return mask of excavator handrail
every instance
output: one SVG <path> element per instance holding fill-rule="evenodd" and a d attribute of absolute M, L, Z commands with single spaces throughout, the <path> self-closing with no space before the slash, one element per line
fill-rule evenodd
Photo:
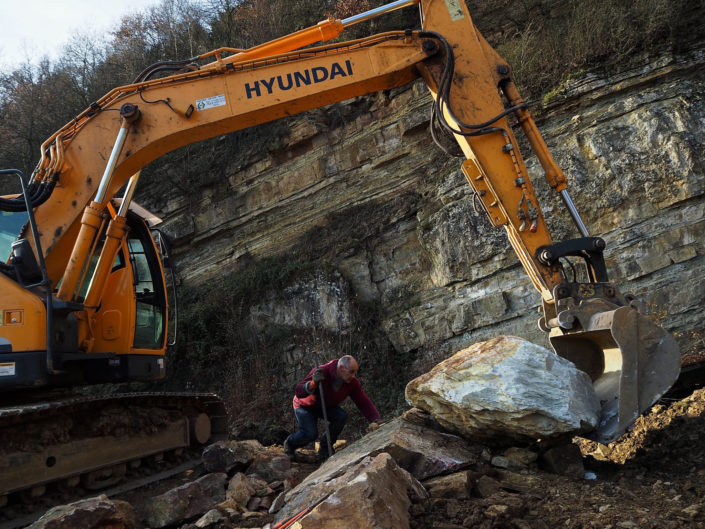
<path fill-rule="evenodd" d="M 19 177 L 22 190 L 22 194 L 25 204 L 30 228 L 35 245 L 36 257 L 41 274 L 41 280 L 29 285 L 24 284 L 19 273 L 17 273 L 18 283 L 24 288 L 29 290 L 38 287 L 44 287 L 45 293 L 46 321 L 46 367 L 49 374 L 59 374 L 60 372 L 54 368 L 54 359 L 52 343 L 53 329 L 53 303 L 51 281 L 48 274 L 35 217 L 34 210 L 28 190 L 24 173 L 17 169 L 8 169 L 6 170 L 0 170 L 0 176 L 14 174 Z"/>

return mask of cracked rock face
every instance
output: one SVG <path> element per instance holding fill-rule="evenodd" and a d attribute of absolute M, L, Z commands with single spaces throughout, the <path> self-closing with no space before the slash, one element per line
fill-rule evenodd
<path fill-rule="evenodd" d="M 257 303 L 242 312 L 247 326 L 255 336 L 281 327 L 293 334 L 314 326 L 335 334 L 349 332 L 351 310 L 360 300 L 379 308 L 378 330 L 397 352 L 455 351 L 500 334 L 521 336 L 545 346 L 549 341 L 536 327 L 535 310 L 541 299 L 522 270 L 503 233 L 474 211 L 472 195 L 458 168 L 458 160 L 446 157 L 429 139 L 428 123 L 431 100 L 422 82 L 387 93 L 375 94 L 292 118 L 281 145 L 251 160 L 236 157 L 218 182 L 180 196 L 176 188 L 160 194 L 144 187 L 145 204 L 165 219 L 164 230 L 174 236 L 179 272 L 187 284 L 209 283 L 226 273 L 242 271 L 265 257 L 278 256 L 295 263 L 301 249 L 312 250 L 316 272 L 275 292 L 263 292 Z M 570 193 L 591 235 L 605 238 L 607 270 L 623 292 L 630 291 L 647 304 L 650 316 L 675 334 L 684 353 L 702 340 L 702 313 L 705 303 L 700 286 L 705 275 L 705 137 L 702 124 L 705 119 L 705 52 L 695 49 L 677 56 L 645 57 L 632 68 L 603 77 L 595 72 L 573 82 L 537 123 L 553 155 L 566 174 Z M 579 236 L 560 199 L 548 188 L 538 161 L 521 142 L 528 170 L 555 241 Z M 344 117 L 337 127 L 327 127 L 318 119 L 338 113 Z"/>
<path fill-rule="evenodd" d="M 406 385 L 406 398 L 409 403 L 428 412 L 444 427 L 470 439 L 493 440 L 536 440 L 594 429 L 599 421 L 600 405 L 588 376 L 573 364 L 550 351 L 520 338 L 502 336 L 489 341 L 478 343 L 457 353 Z"/>

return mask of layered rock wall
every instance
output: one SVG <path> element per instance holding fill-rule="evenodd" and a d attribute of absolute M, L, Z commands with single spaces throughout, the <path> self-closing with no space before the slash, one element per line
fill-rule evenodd
<path fill-rule="evenodd" d="M 472 193 L 459 170 L 459 162 L 439 150 L 427 133 L 431 99 L 420 81 L 404 88 L 338 104 L 288 120 L 289 135 L 271 140 L 273 146 L 253 160 L 232 159 L 209 187 L 152 196 L 147 186 L 141 199 L 165 218 L 164 229 L 174 237 L 179 272 L 185 284 L 210 288 L 225 275 L 242 271 L 265 257 L 312 263 L 315 271 L 286 288 L 262 293 L 259 301 L 246 310 L 247 325 L 256 333 L 267 333 L 272 326 L 290 328 L 293 334 L 302 328 L 323 327 L 334 332 L 350 332 L 354 307 L 376 307 L 379 330 L 398 353 L 446 350 L 444 355 L 499 334 L 513 334 L 547 345 L 546 337 L 537 328 L 539 298 L 502 233 L 474 210 Z M 654 319 L 676 334 L 684 353 L 703 341 L 702 315 L 705 299 L 705 51 L 698 49 L 685 54 L 640 58 L 620 73 L 591 73 L 571 82 L 539 118 L 539 126 L 552 152 L 569 177 L 569 189 L 592 235 L 605 237 L 608 269 L 619 286 L 645 300 Z M 544 212 L 557 240 L 579 236 L 560 201 L 546 186 L 536 159 L 523 149 Z"/>

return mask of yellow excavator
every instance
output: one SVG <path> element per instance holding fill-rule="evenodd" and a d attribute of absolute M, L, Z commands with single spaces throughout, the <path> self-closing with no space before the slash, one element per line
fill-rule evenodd
<path fill-rule="evenodd" d="M 0 430 L 29 431 L 29 425 L 72 415 L 75 423 L 96 407 L 119 403 L 123 411 L 147 401 L 147 405 L 166 410 L 168 397 L 105 397 L 54 406 L 43 401 L 21 402 L 38 391 L 91 383 L 151 380 L 163 377 L 169 307 L 162 259 L 149 228 L 132 201 L 142 167 L 166 153 L 195 142 L 368 93 L 395 88 L 421 78 L 433 95 L 431 133 L 437 139 L 444 134 L 454 139 L 464 154 L 463 171 L 492 225 L 502 227 L 543 302 L 539 326 L 548 333 L 555 352 L 589 374 L 603 406 L 600 426 L 591 435 L 604 443 L 618 437 L 675 382 L 680 368 L 680 356 L 673 337 L 645 317 L 634 298 L 621 292 L 609 278 L 603 255 L 605 240 L 589 234 L 567 190 L 566 177 L 554 161 L 512 79 L 510 67 L 478 32 L 462 0 L 401 0 L 346 19 L 327 19 L 312 27 L 246 50 L 223 48 L 183 61 L 160 62 L 144 70 L 133 84 L 114 89 L 49 138 L 41 147 L 41 159 L 28 182 L 18 170 L 2 171 L 3 178 L 19 178 L 23 193 L 0 198 L 0 240 L 4 242 L 0 272 Z M 0 499 L 17 490 L 34 490 L 51 481 L 70 480 L 87 473 L 98 486 L 127 461 L 162 448 L 207 439 L 222 412 L 222 404 L 202 396 L 192 399 L 186 395 L 172 400 L 174 417 L 149 441 L 141 431 L 118 442 L 99 432 L 80 441 L 72 439 L 30 449 L 9 442 L 0 449 Z M 561 197 L 581 237 L 558 242 L 552 240 L 509 121 L 522 130 L 544 170 L 547 183 Z M 346 27 L 407 6 L 418 6 L 422 29 L 389 32 L 349 41 L 336 41 Z M 578 261 L 584 272 L 580 283 L 560 265 L 566 256 Z"/>

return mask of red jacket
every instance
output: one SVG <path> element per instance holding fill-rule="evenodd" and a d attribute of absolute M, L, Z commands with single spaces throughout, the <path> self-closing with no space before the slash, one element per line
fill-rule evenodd
<path fill-rule="evenodd" d="M 338 359 L 335 359 L 318 367 L 325 371 L 325 379 L 322 383 L 326 407 L 338 405 L 349 396 L 363 415 L 367 418 L 370 423 L 379 419 L 379 415 L 374 405 L 362 388 L 360 381 L 356 377 L 349 383 L 343 383 L 338 391 L 333 391 L 332 382 L 336 376 Z M 320 389 L 316 388 L 313 394 L 309 394 L 305 387 L 306 383 L 311 381 L 315 371 L 315 367 L 296 387 L 293 402 L 294 408 L 321 408 L 320 397 Z"/>

